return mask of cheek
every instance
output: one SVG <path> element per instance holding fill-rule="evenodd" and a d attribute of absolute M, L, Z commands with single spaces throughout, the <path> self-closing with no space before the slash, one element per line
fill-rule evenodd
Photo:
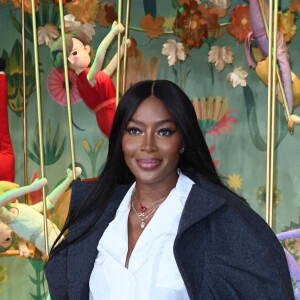
<path fill-rule="evenodd" d="M 80 59 L 76 56 L 75 55 L 74 60 L 75 62 L 79 60 Z"/>

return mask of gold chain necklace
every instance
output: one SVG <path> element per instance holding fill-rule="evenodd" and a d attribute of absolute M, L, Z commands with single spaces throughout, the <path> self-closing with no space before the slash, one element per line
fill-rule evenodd
<path fill-rule="evenodd" d="M 134 200 L 138 203 L 140 207 L 140 211 L 143 213 L 149 208 L 145 205 L 141 204 L 139 200 L 137 199 L 136 194 L 136 189 L 134 189 L 132 193 L 132 198 L 134 198 Z M 153 208 L 155 204 L 161 202 L 166 199 L 167 195 L 157 200 L 152 202 L 152 206 L 151 209 Z"/>
<path fill-rule="evenodd" d="M 157 200 L 153 202 L 155 204 L 147 211 L 145 210 L 149 209 L 145 206 L 141 205 L 141 204 L 137 199 L 135 194 L 135 190 L 134 188 L 131 199 L 131 206 L 136 215 L 141 219 L 140 228 L 143 229 L 144 229 L 147 224 L 146 225 L 146 220 L 156 211 L 161 204 L 167 197 L 169 195 L 164 196 L 164 197 Z M 137 211 L 134 205 L 134 201 L 132 200 L 135 200 L 140 206 L 140 211 L 142 212 L 137 212 Z M 155 205 L 158 201 L 159 203 Z"/>

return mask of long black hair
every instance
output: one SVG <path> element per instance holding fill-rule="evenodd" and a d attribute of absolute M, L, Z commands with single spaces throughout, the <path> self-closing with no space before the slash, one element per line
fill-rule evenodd
<path fill-rule="evenodd" d="M 175 84 L 167 80 L 148 80 L 137 83 L 128 89 L 123 96 L 117 108 L 113 122 L 109 140 L 109 144 L 107 158 L 105 166 L 98 180 L 94 185 L 81 207 L 74 213 L 70 211 L 65 225 L 62 230 L 62 233 L 66 231 L 75 220 L 84 216 L 89 211 L 96 210 L 97 214 L 91 222 L 89 227 L 79 236 L 75 239 L 77 240 L 88 231 L 97 221 L 101 216 L 105 209 L 116 184 L 131 184 L 136 180 L 127 165 L 126 165 L 122 148 L 122 140 L 125 129 L 132 116 L 141 102 L 150 96 L 160 99 L 173 117 L 180 132 L 185 151 L 180 155 L 178 167 L 185 175 L 190 176 L 200 173 L 203 177 L 219 186 L 227 188 L 222 182 L 216 171 L 203 135 L 199 126 L 194 108 L 188 96 Z M 66 246 L 66 243 L 71 243 L 76 240 L 65 242 L 64 240 L 51 251 L 50 257 L 57 252 Z"/>

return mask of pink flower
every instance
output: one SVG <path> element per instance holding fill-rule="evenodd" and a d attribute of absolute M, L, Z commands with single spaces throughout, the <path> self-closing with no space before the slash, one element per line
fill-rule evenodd
<path fill-rule="evenodd" d="M 47 80 L 47 88 L 49 93 L 53 100 L 62 106 L 66 106 L 67 105 L 65 85 L 65 79 L 63 70 L 60 70 L 56 68 L 54 68 L 49 74 Z M 71 104 L 77 103 L 77 102 L 81 101 L 81 97 L 78 90 L 77 85 L 77 75 L 73 70 L 69 69 L 68 72 L 69 79 L 70 97 Z"/>

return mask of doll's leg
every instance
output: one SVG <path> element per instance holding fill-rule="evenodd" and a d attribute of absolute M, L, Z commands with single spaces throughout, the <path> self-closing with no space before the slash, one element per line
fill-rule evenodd
<path fill-rule="evenodd" d="M 7 105 L 7 86 L 6 77 L 4 72 L 5 66 L 5 62 L 4 58 L 0 57 L 0 109 L 1 113 L 0 122 L 0 159 L 1 163 L 0 168 L 0 180 L 5 180 L 13 182 L 14 180 L 14 165 L 15 159 L 12 145 L 10 136 L 9 127 Z"/>
<path fill-rule="evenodd" d="M 287 260 L 290 273 L 292 278 L 294 282 L 296 287 L 295 290 L 295 298 L 296 300 L 300 300 L 300 267 L 292 255 L 285 249 L 284 249 Z"/>
<path fill-rule="evenodd" d="M 279 233 L 276 235 L 279 240 L 289 239 L 294 238 L 299 238 L 300 236 L 300 229 L 293 229 L 295 230 L 291 230 L 284 232 Z"/>
<path fill-rule="evenodd" d="M 38 190 L 44 186 L 47 182 L 47 179 L 43 178 L 39 179 L 37 179 L 32 183 L 30 185 L 16 188 L 9 190 L 0 195 L 0 207 L 5 205 L 10 201 L 14 199 L 24 195 L 30 192 Z"/>
<path fill-rule="evenodd" d="M 73 171 L 69 169 L 67 171 L 67 175 L 64 181 L 55 188 L 46 198 L 46 203 L 47 209 L 52 209 L 63 194 L 68 188 L 72 182 L 73 180 Z M 43 210 L 43 204 L 44 203 L 40 202 L 36 204 L 31 206 L 34 209 L 40 212 L 44 211 Z M 75 170 L 75 177 L 78 177 L 81 173 L 82 171 L 80 167 L 76 167 Z"/>

